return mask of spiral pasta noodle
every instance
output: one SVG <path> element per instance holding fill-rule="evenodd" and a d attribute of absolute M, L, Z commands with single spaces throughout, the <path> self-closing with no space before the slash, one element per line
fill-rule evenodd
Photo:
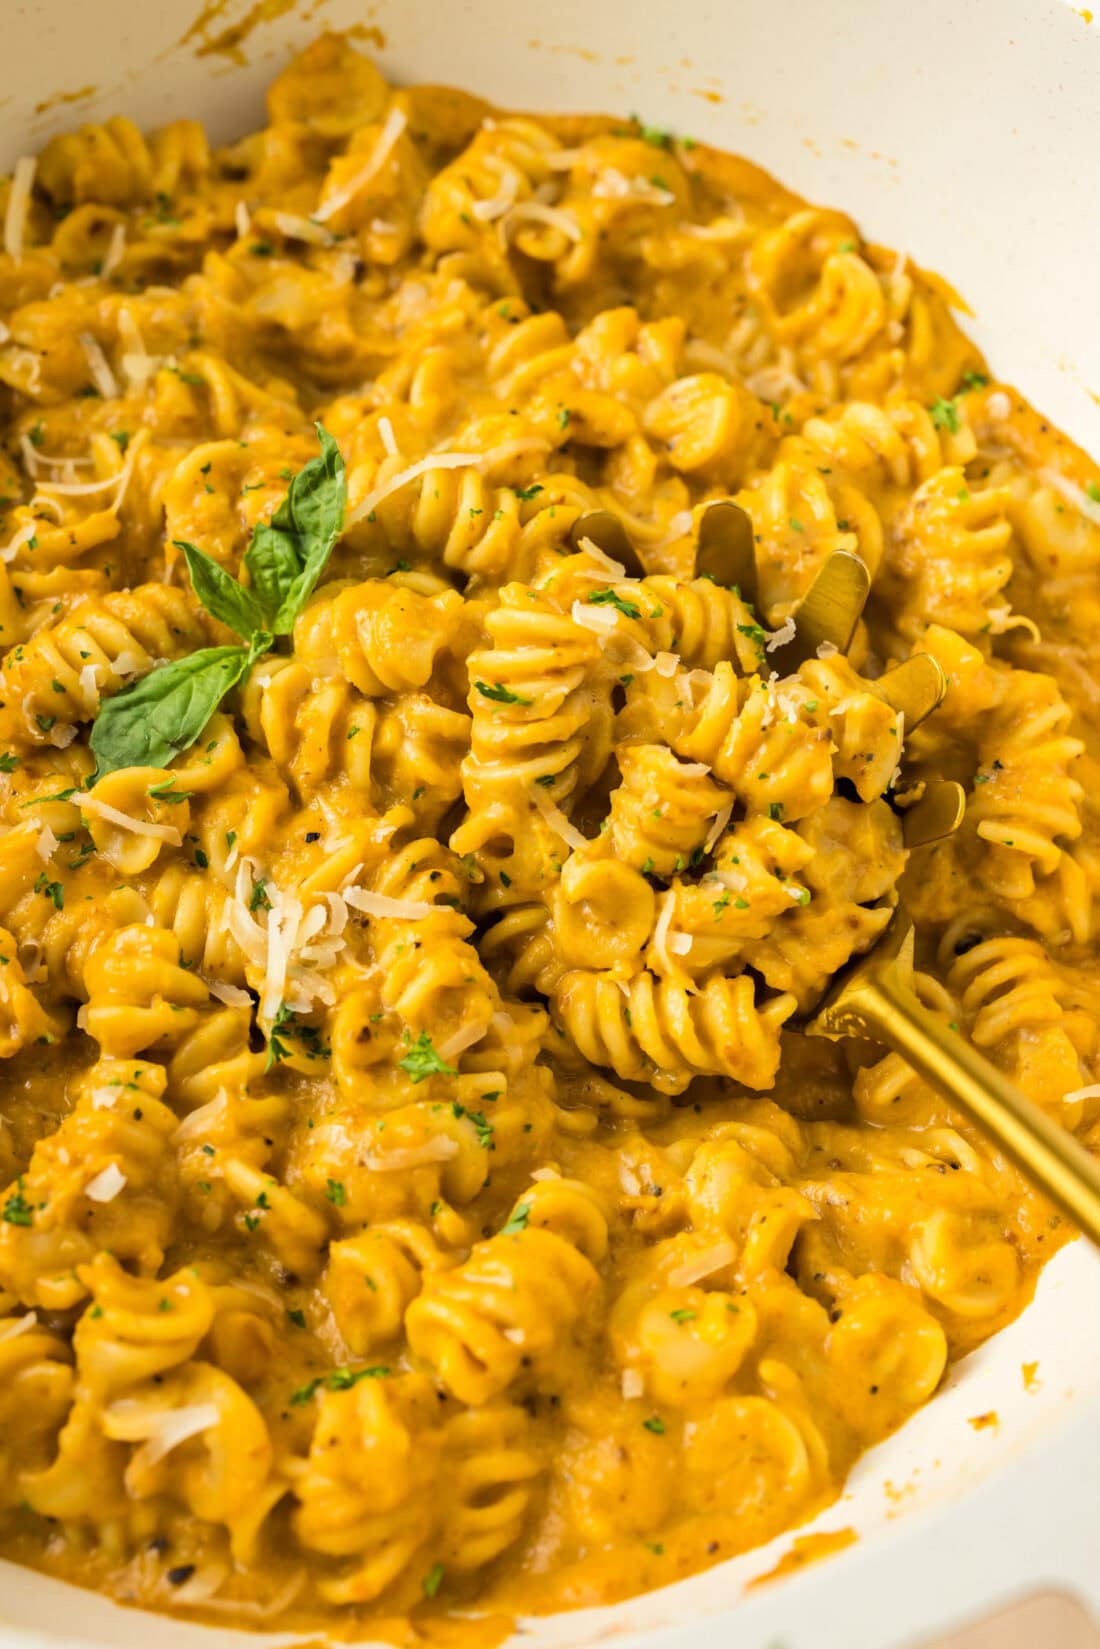
<path fill-rule="evenodd" d="M 514 1618 L 658 1587 L 780 1535 L 834 1501 L 853 1462 L 933 1397 L 951 1363 L 1014 1319 L 1068 1226 L 897 1054 L 805 1034 L 830 980 L 875 944 L 903 900 L 915 923 L 916 991 L 949 1036 L 967 1037 L 1051 1116 L 1094 1148 L 1100 1138 L 1100 1016 L 1097 1011 L 1100 469 L 991 372 L 955 323 L 947 286 L 743 161 L 637 119 L 508 115 L 453 89 L 391 86 L 347 36 L 325 34 L 275 76 L 261 128 L 220 146 L 186 118 L 143 133 L 123 115 L 74 126 L 0 180 L 0 1077 L 0 1554 L 139 1606 L 298 1636 L 432 1635 L 447 1617 Z M 959 830 L 921 846 L 907 819 L 943 778 L 966 793 Z M 845 578 L 871 589 L 860 615 L 833 600 Z"/>

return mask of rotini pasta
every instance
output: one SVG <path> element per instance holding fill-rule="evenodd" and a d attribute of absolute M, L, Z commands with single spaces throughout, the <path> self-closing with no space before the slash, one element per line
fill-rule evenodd
<path fill-rule="evenodd" d="M 830 1502 L 854 1460 L 933 1396 L 948 1365 L 1018 1313 L 1065 1224 L 898 1056 L 806 1038 L 801 1027 L 833 975 L 876 942 L 902 895 L 915 918 L 919 995 L 1066 1127 L 1100 1143 L 1098 743 L 1100 470 L 988 373 L 935 280 L 738 160 L 630 120 L 502 115 L 468 95 L 389 85 L 345 37 L 324 36 L 275 78 L 264 128 L 220 149 L 186 119 L 144 135 L 122 116 L 56 137 L 6 184 L 0 293 L 0 1247 L 0 1552 L 133 1603 L 308 1634 L 431 1636 L 427 1615 L 592 1605 L 677 1578 L 774 1536 Z M 848 652 L 811 635 L 804 600 L 839 566 L 872 582 Z M 967 790 L 964 823 L 952 838 L 908 850 L 904 815 L 943 776 Z M 905 686 L 943 674 L 947 697 L 914 727 Z"/>

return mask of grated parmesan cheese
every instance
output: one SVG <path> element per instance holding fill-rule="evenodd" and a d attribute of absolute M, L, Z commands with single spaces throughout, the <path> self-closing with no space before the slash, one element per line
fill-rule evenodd
<path fill-rule="evenodd" d="M 220 1089 L 213 1099 L 192 1111 L 181 1121 L 171 1136 L 173 1143 L 185 1143 L 195 1138 L 204 1136 L 213 1131 L 221 1124 L 227 1110 L 228 1096 L 225 1089 Z"/>
<path fill-rule="evenodd" d="M 727 828 L 732 814 L 733 804 L 732 800 L 720 810 L 715 818 L 704 843 L 704 852 L 709 853 Z"/>
<path fill-rule="evenodd" d="M 118 1440 L 146 1443 L 146 1447 L 141 1451 L 142 1463 L 147 1467 L 155 1465 L 170 1452 L 184 1442 L 212 1428 L 220 1422 L 221 1415 L 217 1405 L 211 1402 L 190 1405 L 174 1410 L 151 1410 L 141 1399 L 127 1398 L 114 1402 L 103 1411 L 104 1429 L 109 1437 Z"/>
<path fill-rule="evenodd" d="M 36 492 L 32 497 L 28 506 L 32 513 L 39 514 L 42 509 L 48 509 L 54 512 L 57 521 L 60 522 L 64 516 L 64 509 L 58 499 Z"/>
<path fill-rule="evenodd" d="M 292 1572 L 285 1585 L 265 1601 L 212 1597 L 205 1588 L 200 1598 L 189 1591 L 202 1572 L 205 1581 L 206 1571 L 199 1571 L 182 1587 L 169 1585 L 167 1596 L 178 1600 L 184 1595 L 184 1601 L 201 1601 L 207 1610 L 222 1611 L 236 1615 L 247 1616 L 257 1619 L 276 1619 L 284 1613 L 302 1590 L 308 1577 L 304 1567 Z M 210 1566 L 219 1577 L 218 1585 L 222 1584 L 229 1572 L 227 1565 Z"/>
<path fill-rule="evenodd" d="M 508 165 L 495 156 L 485 155 L 482 163 L 489 169 L 495 171 L 500 179 L 500 187 L 496 195 L 488 198 L 474 201 L 471 208 L 472 214 L 479 222 L 487 223 L 505 215 L 516 203 L 520 178 L 515 168 Z"/>
<path fill-rule="evenodd" d="M 274 214 L 275 225 L 284 237 L 299 240 L 322 247 L 331 247 L 335 241 L 335 235 L 322 224 L 310 218 L 288 213 L 279 212 Z"/>
<path fill-rule="evenodd" d="M 602 170 L 592 189 L 593 197 L 609 199 L 626 199 L 661 205 L 673 204 L 676 197 L 672 191 L 640 177 L 628 177 L 617 168 L 607 167 Z"/>
<path fill-rule="evenodd" d="M 49 826 L 44 826 L 40 831 L 35 844 L 37 855 L 44 861 L 48 861 L 56 851 L 59 845 L 58 839 Z"/>
<path fill-rule="evenodd" d="M 373 513 L 383 500 L 433 469 L 454 469 L 478 465 L 483 461 L 485 455 L 454 452 L 441 452 L 428 455 L 402 470 L 383 483 L 373 488 L 353 510 L 349 511 L 345 519 L 345 530 Z"/>
<path fill-rule="evenodd" d="M 397 1147 L 384 1153 L 367 1152 L 361 1160 L 370 1169 L 380 1172 L 400 1172 L 419 1167 L 451 1160 L 459 1153 L 458 1143 L 446 1135 L 440 1134 L 417 1146 Z"/>
<path fill-rule="evenodd" d="M 586 839 L 549 797 L 543 788 L 535 784 L 531 793 L 538 810 L 551 830 L 575 850 L 586 846 Z"/>
<path fill-rule="evenodd" d="M 772 632 L 765 632 L 765 647 L 767 652 L 772 652 L 784 646 L 795 638 L 796 632 L 796 625 L 793 617 L 789 617 L 782 626 Z"/>
<path fill-rule="evenodd" d="M 669 531 L 662 539 L 653 542 L 648 546 L 653 552 L 669 547 L 691 531 L 693 524 L 693 516 L 691 510 L 683 510 L 675 514 L 668 523 Z"/>
<path fill-rule="evenodd" d="M 628 1401 L 639 1398 L 644 1394 L 645 1386 L 644 1379 L 640 1371 L 632 1368 L 622 1370 L 621 1383 L 621 1390 L 623 1398 Z"/>
<path fill-rule="evenodd" d="M 584 157 L 585 151 L 580 148 L 562 148 L 544 156 L 545 163 L 551 171 L 562 171 L 569 170 Z"/>
<path fill-rule="evenodd" d="M 105 1087 L 92 1090 L 89 1097 L 93 1108 L 97 1110 L 113 1109 L 119 1096 L 119 1090 Z"/>
<path fill-rule="evenodd" d="M 117 321 L 119 340 L 123 347 L 121 362 L 123 374 L 133 384 L 143 384 L 158 369 L 158 361 L 148 353 L 141 333 L 136 321 L 128 308 L 124 307 L 119 309 Z"/>
<path fill-rule="evenodd" d="M 37 162 L 34 156 L 20 156 L 14 166 L 4 221 L 4 249 L 17 265 L 21 263 L 26 225 Z"/>
<path fill-rule="evenodd" d="M 612 606 L 595 606 L 582 602 L 579 598 L 573 601 L 571 615 L 574 622 L 597 636 L 602 646 L 616 628 L 619 614 L 619 610 Z"/>
<path fill-rule="evenodd" d="M 1038 471 L 1038 477 L 1043 483 L 1061 496 L 1090 521 L 1100 525 L 1100 503 L 1090 499 L 1083 489 L 1058 471 L 1048 466 Z"/>
<path fill-rule="evenodd" d="M 1073 1091 L 1068 1092 L 1063 1096 L 1066 1103 L 1072 1103 L 1100 1099 L 1100 1084 L 1091 1084 Z"/>
<path fill-rule="evenodd" d="M 438 907 L 428 902 L 396 898 L 359 888 L 348 888 L 344 895 L 345 902 L 373 917 L 417 920 L 432 914 Z"/>
<path fill-rule="evenodd" d="M 19 528 L 8 543 L 0 550 L 0 559 L 5 563 L 10 563 L 14 558 L 20 549 L 34 537 L 36 532 L 36 523 L 32 521 Z"/>
<path fill-rule="evenodd" d="M 677 226 L 680 232 L 698 240 L 723 242 L 737 239 L 741 235 L 744 225 L 744 210 L 737 205 L 737 218 L 728 213 L 712 220 L 709 224 L 697 224 L 685 222 Z"/>
<path fill-rule="evenodd" d="M 203 980 L 208 990 L 215 999 L 230 1007 L 251 1007 L 252 997 L 247 990 L 222 981 L 214 980 Z"/>
<path fill-rule="evenodd" d="M 455 469 L 474 466 L 487 469 L 493 465 L 533 451 L 545 452 L 549 446 L 546 441 L 537 437 L 522 437 L 482 453 L 467 453 L 448 451 L 431 453 L 374 487 L 345 518 L 345 531 L 372 514 L 382 501 L 423 475 L 437 469 Z"/>
<path fill-rule="evenodd" d="M 126 1177 L 121 1171 L 116 1163 L 112 1162 L 84 1186 L 84 1195 L 96 1203 L 105 1204 L 114 1200 L 124 1188 L 127 1182 Z"/>
<path fill-rule="evenodd" d="M 171 846 L 181 846 L 182 840 L 180 832 L 176 827 L 138 819 L 91 796 L 81 795 L 78 804 L 81 812 L 96 817 L 139 836 L 162 841 Z"/>
<path fill-rule="evenodd" d="M 336 285 L 349 285 L 354 283 L 359 269 L 359 262 L 355 255 L 348 251 L 342 251 L 336 255 L 331 264 L 331 272 L 333 280 Z"/>
<path fill-rule="evenodd" d="M 166 1603 L 177 1606 L 181 1603 L 187 1606 L 219 1604 L 224 1608 L 230 1603 L 228 1599 L 216 1599 L 215 1595 L 224 1585 L 230 1574 L 229 1565 L 222 1563 L 211 1563 L 195 1569 L 181 1585 L 175 1585 L 164 1576 L 158 1587 L 158 1596 Z M 234 1603 L 233 1608 L 240 1606 Z"/>
<path fill-rule="evenodd" d="M 119 387 L 101 346 L 91 333 L 81 332 L 78 337 L 88 362 L 89 369 L 95 387 L 104 399 L 112 399 L 119 395 Z"/>
<path fill-rule="evenodd" d="M 734 1242 L 726 1240 L 700 1251 L 668 1272 L 667 1281 L 672 1288 L 690 1286 L 734 1262 L 737 1256 L 737 1250 Z"/>
<path fill-rule="evenodd" d="M 99 272 L 101 279 L 108 279 L 120 264 L 124 254 L 126 242 L 126 228 L 124 223 L 117 223 L 113 229 L 106 253 Z"/>
<path fill-rule="evenodd" d="M 387 416 L 383 416 L 378 419 L 377 428 L 383 446 L 388 456 L 394 457 L 398 456 L 399 451 L 391 420 Z"/>
<path fill-rule="evenodd" d="M 611 581 L 625 580 L 627 576 L 626 567 L 614 559 L 589 537 L 585 536 L 580 539 L 579 550 L 596 562 L 607 574 Z"/>
<path fill-rule="evenodd" d="M 0 1322 L 0 1343 L 12 1340 L 36 1326 L 38 1320 L 36 1312 L 32 1310 L 21 1317 Z"/>
<path fill-rule="evenodd" d="M 243 239 L 249 234 L 251 226 L 251 218 L 248 206 L 244 200 L 240 199 L 236 203 L 234 213 L 234 221 L 238 238 Z"/>
<path fill-rule="evenodd" d="M 827 640 L 819 643 L 816 649 L 816 655 L 818 659 L 825 660 L 837 655 L 839 651 L 838 647 L 833 643 Z"/>
<path fill-rule="evenodd" d="M 407 125 L 407 117 L 402 109 L 394 105 L 388 112 L 377 141 L 365 165 L 339 190 L 320 206 L 312 215 L 314 223 L 323 224 L 352 201 L 382 166 Z"/>
<path fill-rule="evenodd" d="M 489 1020 L 475 1020 L 459 1029 L 448 1039 L 438 1045 L 437 1052 L 444 1061 L 451 1061 L 473 1044 L 482 1039 L 489 1028 Z"/>
<path fill-rule="evenodd" d="M 502 218 L 500 224 L 501 239 L 506 240 L 510 229 L 517 223 L 533 221 L 557 230 L 573 243 L 578 243 L 584 238 L 580 226 L 570 214 L 560 208 L 532 200 L 518 203 L 510 208 L 506 217 Z"/>
<path fill-rule="evenodd" d="M 686 954 L 691 949 L 692 940 L 690 935 L 672 930 L 671 925 L 676 903 L 675 892 L 671 889 L 662 897 L 660 911 L 653 931 L 652 948 L 660 962 L 671 972 L 676 972 L 669 956 Z"/>

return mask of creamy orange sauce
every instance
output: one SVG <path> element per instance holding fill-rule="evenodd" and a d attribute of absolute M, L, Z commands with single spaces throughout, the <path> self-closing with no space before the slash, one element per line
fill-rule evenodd
<path fill-rule="evenodd" d="M 891 1053 L 806 1039 L 797 1028 L 835 972 L 876 940 L 902 891 L 917 923 L 920 995 L 1064 1125 L 1096 1144 L 1100 470 L 990 370 L 953 320 L 953 289 L 743 161 L 626 119 L 509 117 L 454 89 L 390 87 L 346 39 L 324 37 L 272 83 L 266 128 L 220 151 L 188 120 L 143 135 L 123 118 L 58 137 L 2 191 L 0 688 L 0 1551 L 129 1603 L 215 1621 L 444 1644 L 501 1642 L 515 1614 L 602 1603 L 691 1574 L 800 1525 L 835 1500 L 853 1462 L 935 1394 L 947 1366 L 1016 1317 L 1067 1228 L 1006 1161 Z M 873 585 L 848 656 L 784 656 L 811 581 L 836 551 L 861 557 Z M 908 853 L 903 814 L 939 776 L 964 784 L 968 813 L 954 838 Z M 707 506 L 731 498 L 752 522 L 753 591 L 707 559 Z M 944 705 L 913 730 L 890 703 L 890 669 L 925 652 L 949 678 Z M 217 693 L 155 697 L 212 648 L 237 663 Z M 797 1538 L 776 1576 L 854 1539 L 843 1530 Z M 305 475 L 325 494 L 325 525 L 283 503 Z M 322 538 L 313 593 L 288 582 Z"/>

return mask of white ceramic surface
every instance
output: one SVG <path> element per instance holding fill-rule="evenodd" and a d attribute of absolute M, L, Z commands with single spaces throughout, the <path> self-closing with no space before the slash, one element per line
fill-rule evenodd
<path fill-rule="evenodd" d="M 195 49 L 251 11 L 278 10 L 271 0 L 214 0 L 215 19 L 183 46 L 198 0 L 3 0 L 0 159 L 3 165 L 75 121 L 121 111 L 148 125 L 179 115 L 200 116 L 221 139 L 259 123 L 263 83 L 321 27 L 366 24 L 383 30 L 382 67 L 395 79 L 449 80 L 516 107 L 642 111 L 649 120 L 745 153 L 812 198 L 851 210 L 868 234 L 948 276 L 976 312 L 971 328 L 998 369 L 1087 447 L 1100 452 L 1100 328 L 1096 324 L 1100 238 L 1095 162 L 1100 130 L 1100 31 L 1060 0 L 678 0 L 660 11 L 632 0 L 387 0 L 324 0 L 256 27 L 239 63 Z M 746 1595 L 744 1586 L 790 1550 L 791 1537 L 683 1583 L 616 1608 L 538 1622 L 527 1641 L 563 1649 L 613 1638 L 628 1649 L 696 1649 L 719 1641 L 747 1649 L 902 1649 L 1000 1599 L 1049 1583 L 1077 1590 L 1100 1613 L 1100 1261 L 1077 1243 L 1048 1268 L 1034 1304 L 1014 1327 L 955 1370 L 947 1390 L 895 1438 L 865 1459 L 841 1501 L 811 1527 L 857 1530 L 858 1543 L 826 1561 Z M 80 1649 L 99 1644 L 141 1649 L 223 1649 L 257 1639 L 148 1618 L 0 1563 L 0 1649 Z M 1020 1365 L 1038 1361 L 1036 1389 L 1026 1392 Z M 1000 1423 L 976 1429 L 969 1421 L 993 1410 Z M 39 109 L 54 93 L 81 93 L 74 100 Z"/>

